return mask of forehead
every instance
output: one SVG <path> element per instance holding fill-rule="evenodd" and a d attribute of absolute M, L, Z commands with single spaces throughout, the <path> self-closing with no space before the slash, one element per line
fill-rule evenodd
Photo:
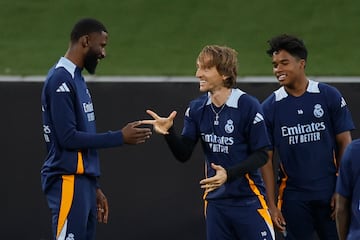
<path fill-rule="evenodd" d="M 213 61 L 213 57 L 208 54 L 201 54 L 197 59 L 196 64 L 197 62 L 197 65 L 201 66 L 210 67 L 215 66 L 214 62 Z"/>
<path fill-rule="evenodd" d="M 101 32 L 93 32 L 89 34 L 89 38 L 96 41 L 103 42 L 107 42 L 108 38 L 108 33 L 103 31 Z"/>
<path fill-rule="evenodd" d="M 290 60 L 295 59 L 290 53 L 285 50 L 281 50 L 277 51 L 274 51 L 272 57 L 273 61 Z"/>

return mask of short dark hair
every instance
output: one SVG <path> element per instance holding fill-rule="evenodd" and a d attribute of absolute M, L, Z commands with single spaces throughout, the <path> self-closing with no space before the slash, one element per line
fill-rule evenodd
<path fill-rule="evenodd" d="M 80 19 L 74 26 L 71 32 L 70 38 L 71 42 L 76 42 L 81 37 L 85 35 L 87 35 L 94 32 L 100 32 L 98 33 L 104 32 L 108 32 L 105 26 L 99 21 L 95 19 L 91 18 L 82 18 L 84 19 Z"/>
<path fill-rule="evenodd" d="M 276 52 L 283 50 L 287 51 L 288 53 L 297 58 L 307 60 L 307 50 L 303 41 L 297 37 L 285 34 L 281 34 L 281 35 L 274 37 L 268 41 L 270 48 L 266 51 L 269 56 L 271 56 Z"/>

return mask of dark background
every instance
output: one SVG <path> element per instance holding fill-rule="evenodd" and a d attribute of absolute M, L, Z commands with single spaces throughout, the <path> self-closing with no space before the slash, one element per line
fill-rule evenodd
<path fill-rule="evenodd" d="M 175 161 L 162 136 L 154 134 L 146 144 L 100 150 L 102 173 L 100 184 L 110 203 L 110 217 L 108 225 L 98 225 L 97 239 L 116 240 L 120 239 L 131 240 L 155 239 L 160 240 L 194 240 L 205 239 L 202 193 L 198 183 L 203 177 L 204 160 L 199 144 L 189 162 L 183 164 Z M 0 82 L 0 89 L 2 149 L 1 166 L 1 189 L 5 191 L 1 196 L 0 205 L 5 213 L 0 216 L 1 239 L 18 239 L 51 240 L 51 218 L 40 184 L 40 169 L 45 157 L 45 146 L 43 142 L 42 132 L 40 99 L 42 83 L 10 82 Z M 96 115 L 98 132 L 121 129 L 128 122 L 148 118 L 145 109 L 154 109 L 159 115 L 166 116 L 173 110 L 179 111 L 174 125 L 179 133 L 182 128 L 182 117 L 189 101 L 199 95 L 197 83 L 108 83 L 90 82 L 88 85 L 92 94 Z M 332 83 L 341 91 L 350 107 L 356 127 L 360 121 L 358 92 L 360 88 L 360 83 Z M 239 88 L 255 96 L 261 101 L 278 87 L 278 83 L 240 83 Z M 359 130 L 353 130 L 353 138 L 359 138 Z"/>

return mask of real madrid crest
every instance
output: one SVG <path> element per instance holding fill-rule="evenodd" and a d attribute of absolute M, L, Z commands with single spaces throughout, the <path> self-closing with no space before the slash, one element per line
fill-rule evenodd
<path fill-rule="evenodd" d="M 321 105 L 320 104 L 316 104 L 315 106 L 314 104 L 314 109 L 313 113 L 315 117 L 320 118 L 324 115 L 324 110 L 323 110 Z"/>
<path fill-rule="evenodd" d="M 234 127 L 233 122 L 230 118 L 228 121 L 227 119 L 227 122 L 225 126 L 225 131 L 229 134 L 233 132 L 234 131 Z"/>

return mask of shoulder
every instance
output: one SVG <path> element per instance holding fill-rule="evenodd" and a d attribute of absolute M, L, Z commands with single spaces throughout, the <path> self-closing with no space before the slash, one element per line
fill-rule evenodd
<path fill-rule="evenodd" d="M 70 90 L 73 86 L 74 73 L 76 68 L 77 67 L 65 58 L 62 57 L 49 71 L 45 82 L 46 88 L 51 89 L 59 90 L 61 92 L 69 92 L 69 88 Z"/>
<path fill-rule="evenodd" d="M 209 97 L 207 93 L 205 94 L 204 94 L 197 98 L 192 100 L 189 104 L 190 107 L 195 108 L 200 108 L 204 106 L 208 101 Z"/>
<path fill-rule="evenodd" d="M 263 108 L 263 109 L 267 109 L 272 107 L 278 102 L 286 98 L 287 96 L 287 94 L 283 87 L 273 92 L 266 98 L 265 99 L 261 104 Z"/>
<path fill-rule="evenodd" d="M 204 94 L 199 97 L 195 99 L 190 102 L 187 109 L 186 108 L 185 116 L 188 117 L 196 115 L 201 112 L 202 112 L 202 110 L 207 103 L 209 98 L 208 95 L 209 94 Z"/>
<path fill-rule="evenodd" d="M 259 103 L 258 99 L 255 97 L 237 88 L 235 89 L 233 89 L 231 94 L 226 104 L 230 107 L 237 108 L 246 106 L 250 105 L 258 105 Z"/>
<path fill-rule="evenodd" d="M 319 92 L 331 97 L 332 96 L 337 95 L 335 96 L 340 96 L 341 94 L 339 90 L 335 87 L 329 84 L 322 82 L 318 82 L 318 86 Z"/>
<path fill-rule="evenodd" d="M 352 172 L 357 173 L 357 176 L 360 169 L 360 161 L 357 161 L 357 159 L 360 154 L 360 139 L 355 139 L 357 140 L 354 140 L 347 146 L 341 161 L 340 168 L 343 169 L 347 169 Z"/>
<path fill-rule="evenodd" d="M 72 88 L 72 79 L 70 75 L 66 70 L 62 69 L 55 69 L 51 72 L 50 72 L 45 82 L 47 89 L 53 89 L 57 91 L 57 90 L 65 92 L 69 92 L 70 88 Z"/>

